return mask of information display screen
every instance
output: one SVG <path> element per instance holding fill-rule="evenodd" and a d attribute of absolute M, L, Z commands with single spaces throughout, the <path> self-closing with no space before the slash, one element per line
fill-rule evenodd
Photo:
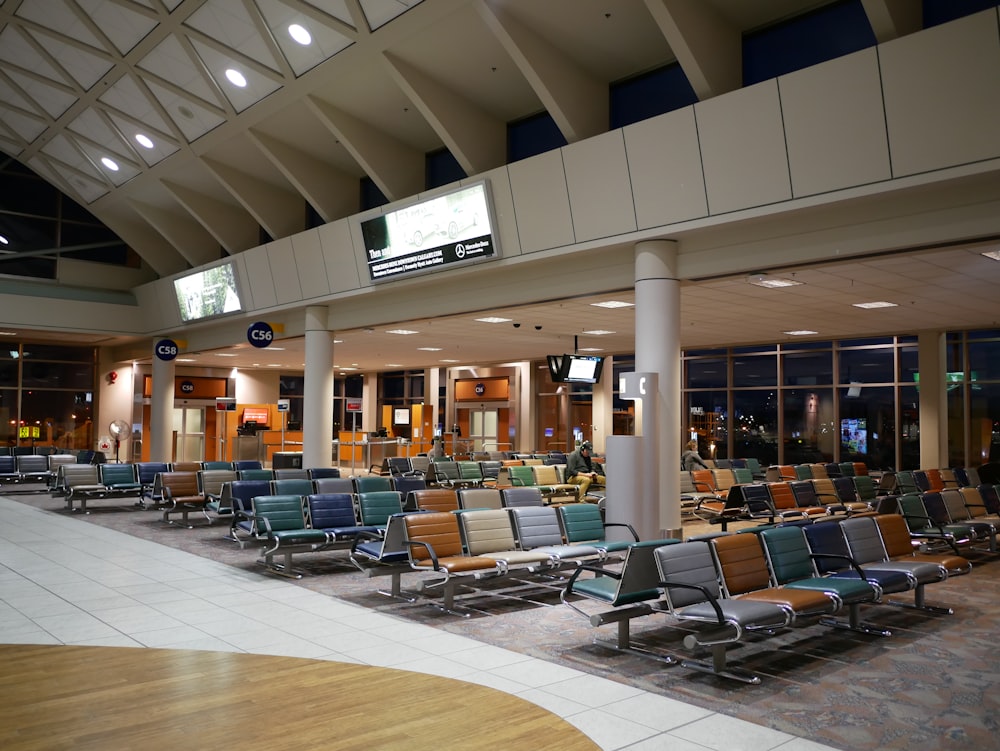
<path fill-rule="evenodd" d="M 484 181 L 360 222 L 370 280 L 381 281 L 404 275 L 429 272 L 473 263 L 492 258 L 499 254 L 492 228 L 492 213 L 487 182 Z"/>
<path fill-rule="evenodd" d="M 174 280 L 174 286 L 182 321 L 189 322 L 241 311 L 242 304 L 236 282 L 235 272 L 232 263 L 226 263 Z"/>

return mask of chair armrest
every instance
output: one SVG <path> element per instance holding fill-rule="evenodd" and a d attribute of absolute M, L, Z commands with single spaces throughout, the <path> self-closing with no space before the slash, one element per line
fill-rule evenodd
<path fill-rule="evenodd" d="M 423 541 L 413 541 L 406 539 L 408 540 L 403 540 L 403 544 L 409 549 L 416 547 L 421 547 L 426 550 L 431 560 L 433 568 L 435 571 L 439 570 L 439 564 L 436 553 L 431 545 Z"/>
<path fill-rule="evenodd" d="M 667 582 L 661 581 L 657 584 L 662 588 L 665 589 L 675 588 L 692 589 L 700 592 L 705 596 L 706 600 L 715 610 L 719 625 L 725 625 L 725 619 L 717 600 L 704 586 L 695 584 L 675 582 Z"/>
<path fill-rule="evenodd" d="M 612 527 L 622 527 L 627 528 L 634 538 L 635 542 L 639 542 L 640 538 L 638 534 L 634 528 L 630 524 L 626 523 L 620 523 L 608 522 L 603 525 L 605 529 Z"/>

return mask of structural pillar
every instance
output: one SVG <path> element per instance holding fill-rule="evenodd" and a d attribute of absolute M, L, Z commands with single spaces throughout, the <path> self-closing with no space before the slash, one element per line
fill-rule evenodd
<path fill-rule="evenodd" d="M 173 359 L 177 354 L 175 350 L 167 361 L 161 357 L 164 353 L 158 351 L 164 342 L 157 342 L 154 346 L 151 370 L 151 392 L 149 433 L 150 447 L 149 461 L 169 463 L 174 461 L 172 439 L 173 420 L 172 415 L 174 397 L 175 365 Z"/>
<path fill-rule="evenodd" d="M 664 240 L 638 242 L 634 248 L 635 268 L 635 371 L 657 373 L 657 406 L 652 415 L 644 415 L 641 433 L 644 439 L 646 460 L 643 464 L 645 482 L 650 484 L 651 498 L 659 500 L 646 513 L 662 536 L 681 537 L 681 518 L 679 490 L 681 379 L 680 354 L 680 284 L 677 271 L 677 242 Z"/>
<path fill-rule="evenodd" d="M 303 467 L 330 467 L 332 462 L 334 378 L 333 371 L 333 333 L 328 330 L 328 309 L 324 306 L 310 306 L 305 309 L 305 353 L 303 411 Z"/>
<path fill-rule="evenodd" d="M 948 467 L 947 378 L 946 333 L 937 331 L 926 331 L 918 333 L 919 411 L 920 436 L 919 440 L 920 468 Z"/>

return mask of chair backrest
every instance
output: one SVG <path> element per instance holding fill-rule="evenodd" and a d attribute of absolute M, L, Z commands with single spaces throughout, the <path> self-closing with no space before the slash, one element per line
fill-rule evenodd
<path fill-rule="evenodd" d="M 717 489 L 712 470 L 708 469 L 690 470 L 690 475 L 695 487 L 698 492 L 707 493 L 715 493 Z"/>
<path fill-rule="evenodd" d="M 728 595 L 737 595 L 761 589 L 768 589 L 771 585 L 769 572 L 761 544 L 756 534 L 734 534 L 715 538 L 709 541 L 713 548 L 719 568 L 724 589 Z"/>
<path fill-rule="evenodd" d="M 353 477 L 354 492 L 359 494 L 364 493 L 386 491 L 392 490 L 392 479 L 387 476 L 369 475 Z"/>
<path fill-rule="evenodd" d="M 262 469 L 263 467 L 261 461 L 257 460 L 238 460 L 233 462 L 234 468 L 238 472 L 243 470 L 258 469 Z"/>
<path fill-rule="evenodd" d="M 47 457 L 47 463 L 48 469 L 52 472 L 58 472 L 58 467 L 64 464 L 70 464 L 77 463 L 77 457 L 72 454 L 52 454 Z"/>
<path fill-rule="evenodd" d="M 232 462 L 226 461 L 206 461 L 202 463 L 202 470 L 220 470 L 235 471 L 235 468 Z"/>
<path fill-rule="evenodd" d="M 466 547 L 470 555 L 487 555 L 498 552 L 516 550 L 516 543 L 509 514 L 502 509 L 475 509 L 458 514 L 460 529 Z"/>
<path fill-rule="evenodd" d="M 120 486 L 140 487 L 135 466 L 131 464 L 106 464 L 97 465 L 101 483 L 109 487 Z"/>
<path fill-rule="evenodd" d="M 569 543 L 576 543 L 601 541 L 605 539 L 606 532 L 599 508 L 594 504 L 584 503 L 568 504 L 556 508 L 565 541 Z"/>
<path fill-rule="evenodd" d="M 895 473 L 895 492 L 899 494 L 913 494 L 921 492 L 914 475 L 914 471 L 904 470 L 900 470 Z"/>
<path fill-rule="evenodd" d="M 202 462 L 198 461 L 188 461 L 186 462 L 172 462 L 169 466 L 169 471 L 176 472 L 196 472 L 202 470 Z"/>
<path fill-rule="evenodd" d="M 815 495 L 820 503 L 827 504 L 840 502 L 840 498 L 838 494 L 833 480 L 828 477 L 823 478 L 815 478 L 811 481 Z"/>
<path fill-rule="evenodd" d="M 461 461 L 457 462 L 459 478 L 463 480 L 468 480 L 480 482 L 484 480 L 479 461 Z"/>
<path fill-rule="evenodd" d="M 17 471 L 26 474 L 35 474 L 46 473 L 49 471 L 48 466 L 48 455 L 30 454 L 16 456 Z"/>
<path fill-rule="evenodd" d="M 829 462 L 824 465 L 827 477 L 832 478 L 844 477 L 844 474 L 840 464 L 835 462 Z"/>
<path fill-rule="evenodd" d="M 813 479 L 812 469 L 812 465 L 806 464 L 797 464 L 792 466 L 795 474 L 795 479 L 800 480 L 809 480 Z"/>
<path fill-rule="evenodd" d="M 145 485 L 152 485 L 155 480 L 157 474 L 168 471 L 168 467 L 166 463 L 160 462 L 141 462 L 136 464 L 139 482 Z"/>
<path fill-rule="evenodd" d="M 854 478 L 841 476 L 832 478 L 831 482 L 833 486 L 835 494 L 841 503 L 855 503 L 859 502 L 859 497 L 854 482 Z"/>
<path fill-rule="evenodd" d="M 713 469 L 711 471 L 713 478 L 713 483 L 716 490 L 721 494 L 728 493 L 729 489 L 736 483 L 735 475 L 733 469 Z"/>
<path fill-rule="evenodd" d="M 411 471 L 418 472 L 425 475 L 425 476 L 429 474 L 429 469 L 430 461 L 428 456 L 425 455 L 419 456 L 410 457 L 410 461 Z"/>
<path fill-rule="evenodd" d="M 472 487 L 458 489 L 458 494 L 459 504 L 462 509 L 499 509 L 503 508 L 501 493 L 500 489 L 494 488 Z"/>
<path fill-rule="evenodd" d="M 308 470 L 303 468 L 297 468 L 287 467 L 273 469 L 275 480 L 294 479 L 301 479 L 308 480 L 309 478 Z"/>
<path fill-rule="evenodd" d="M 878 487 L 873 478 L 867 475 L 857 476 L 851 478 L 858 496 L 859 500 L 869 503 L 874 503 L 878 496 Z"/>
<path fill-rule="evenodd" d="M 336 467 L 315 467 L 306 469 L 309 480 L 314 480 L 326 478 L 339 478 L 341 475 L 340 469 Z"/>
<path fill-rule="evenodd" d="M 16 456 L 10 455 L 0 455 L 0 473 L 11 475 L 17 474 Z"/>
<path fill-rule="evenodd" d="M 916 493 L 908 493 L 898 497 L 899 509 L 905 520 L 910 532 L 920 532 L 932 529 L 935 524 L 947 523 L 947 519 L 932 519 L 931 510 L 926 505 L 922 496 Z M 944 512 L 943 504 L 932 504 L 937 511 Z"/>
<path fill-rule="evenodd" d="M 426 478 L 422 475 L 396 475 L 391 478 L 392 482 L 392 489 L 399 492 L 404 500 L 404 508 L 410 508 L 414 505 L 408 500 L 408 496 L 414 491 L 427 488 L 427 483 Z"/>
<path fill-rule="evenodd" d="M 654 559 L 657 569 L 659 581 L 663 583 L 666 603 L 671 610 L 706 601 L 709 596 L 716 599 L 720 597 L 719 575 L 708 541 L 689 541 L 676 544 L 656 547 L 654 553 Z M 688 587 L 669 587 L 670 584 L 694 585 L 703 588 L 704 592 Z"/>
<path fill-rule="evenodd" d="M 274 473 L 272 469 L 254 468 L 249 469 L 242 469 L 238 471 L 239 479 L 242 480 L 262 480 L 269 481 L 274 479 Z"/>
<path fill-rule="evenodd" d="M 430 477 L 435 483 L 449 484 L 460 479 L 459 471 L 457 462 L 453 460 L 436 460 L 431 463 Z"/>
<path fill-rule="evenodd" d="M 325 493 L 321 494 L 311 494 L 305 497 L 309 515 L 310 527 L 317 529 L 327 529 L 352 527 L 357 525 L 353 496 L 351 493 Z"/>
<path fill-rule="evenodd" d="M 313 480 L 312 482 L 315 493 L 321 494 L 332 493 L 345 493 L 354 494 L 354 488 L 353 479 L 349 477 L 327 477 Z"/>
<path fill-rule="evenodd" d="M 521 506 L 508 509 L 516 537 L 520 547 L 526 550 L 542 546 L 563 545 L 563 537 L 555 507 L 533 506 Z"/>
<path fill-rule="evenodd" d="M 780 481 L 778 482 L 768 482 L 767 486 L 774 509 L 778 512 L 797 510 L 799 508 L 794 494 L 791 487 L 791 483 L 787 481 Z"/>
<path fill-rule="evenodd" d="M 386 466 L 391 476 L 398 476 L 413 472 L 411 463 L 409 457 L 386 457 Z"/>
<path fill-rule="evenodd" d="M 802 527 L 794 526 L 780 526 L 763 530 L 760 534 L 761 543 L 775 582 L 779 585 L 816 576 L 809 549 L 802 531 Z"/>
<path fill-rule="evenodd" d="M 981 483 L 976 486 L 987 510 L 992 515 L 1000 515 L 1000 490 L 996 485 Z"/>
<path fill-rule="evenodd" d="M 679 472 L 680 482 L 680 494 L 692 494 L 700 492 L 696 487 L 691 475 L 691 472 L 686 470 L 682 470 Z"/>
<path fill-rule="evenodd" d="M 844 536 L 843 529 L 840 524 L 832 523 L 825 524 L 813 524 L 801 528 L 811 553 L 818 557 L 814 558 L 813 563 L 818 573 L 825 574 L 842 570 L 849 568 L 850 549 Z M 825 555 L 839 557 L 822 557 Z"/>
<path fill-rule="evenodd" d="M 965 499 L 959 488 L 949 488 L 940 490 L 940 497 L 946 509 L 948 516 L 952 522 L 960 522 L 972 520 L 971 513 L 965 504 Z"/>
<path fill-rule="evenodd" d="M 69 464 L 61 466 L 59 470 L 62 480 L 62 485 L 69 489 L 77 486 L 102 484 L 99 476 L 98 465 L 78 464 Z"/>
<path fill-rule="evenodd" d="M 800 508 L 818 507 L 822 505 L 816 494 L 812 481 L 806 480 L 799 480 L 788 483 L 792 491 L 796 501 L 796 505 Z"/>
<path fill-rule="evenodd" d="M 271 483 L 271 495 L 296 495 L 305 496 L 314 492 L 314 487 L 311 480 L 305 478 L 275 478 Z"/>
<path fill-rule="evenodd" d="M 890 515 L 880 515 L 873 518 L 878 530 L 886 553 L 889 558 L 906 557 L 912 557 L 914 552 L 906 520 L 901 515 L 894 514 Z"/>
<path fill-rule="evenodd" d="M 753 457 L 748 457 L 744 460 L 746 463 L 746 468 L 750 470 L 754 478 L 761 478 L 764 474 L 764 470 L 758 459 Z"/>
<path fill-rule="evenodd" d="M 814 480 L 819 479 L 828 479 L 829 477 L 827 470 L 826 464 L 816 463 L 811 463 L 809 466 L 811 474 L 811 478 Z"/>
<path fill-rule="evenodd" d="M 665 544 L 663 539 L 632 543 L 626 550 L 615 592 L 610 602 L 615 606 L 629 604 L 646 600 L 656 599 L 660 596 L 659 586 L 660 578 L 656 558 L 656 551 L 662 547 L 674 547 L 674 544 Z"/>
<path fill-rule="evenodd" d="M 224 483 L 232 482 L 238 479 L 239 475 L 235 470 L 215 469 L 211 470 L 208 469 L 198 472 L 199 486 L 202 493 L 209 496 L 220 496 Z"/>
<path fill-rule="evenodd" d="M 546 485 L 550 486 L 564 484 L 562 479 L 559 475 L 556 465 L 537 465 L 529 467 L 533 476 L 534 484 L 539 485 Z"/>
<path fill-rule="evenodd" d="M 544 501 L 540 489 L 536 487 L 512 487 L 501 489 L 501 497 L 502 505 L 506 508 L 544 506 Z"/>
<path fill-rule="evenodd" d="M 743 500 L 747 513 L 753 516 L 768 516 L 773 515 L 775 511 L 771 498 L 770 492 L 767 486 L 758 482 L 757 484 L 750 484 L 740 485 Z"/>
<path fill-rule="evenodd" d="M 176 499 L 183 498 L 203 497 L 198 488 L 197 471 L 171 471 L 159 474 L 163 496 Z"/>
<path fill-rule="evenodd" d="M 507 468 L 508 474 L 508 480 L 512 486 L 519 487 L 529 487 L 534 485 L 534 474 L 531 466 L 523 465 L 512 465 Z"/>
<path fill-rule="evenodd" d="M 456 491 L 451 488 L 436 487 L 413 491 L 413 496 L 417 509 L 424 511 L 448 512 L 460 509 Z"/>
<path fill-rule="evenodd" d="M 462 542 L 456 515 L 448 512 L 432 512 L 428 513 L 408 514 L 404 518 L 407 540 L 425 542 L 431 547 L 438 558 L 450 557 L 463 555 Z M 411 561 L 418 565 L 429 565 L 430 559 L 427 550 L 421 546 L 409 546 L 409 553 Z"/>
<path fill-rule="evenodd" d="M 241 479 L 232 481 L 227 487 L 228 498 L 234 511 L 247 512 L 252 510 L 252 499 L 257 496 L 270 495 L 270 480 L 245 480 Z"/>
<path fill-rule="evenodd" d="M 849 548 L 852 558 L 861 565 L 886 561 L 888 556 L 874 517 L 852 517 L 839 522 L 840 527 Z M 903 526 L 906 531 L 907 545 L 909 545 L 909 533 L 903 522 Z"/>
<path fill-rule="evenodd" d="M 402 500 L 400 494 L 396 491 L 371 491 L 357 494 L 358 511 L 361 523 L 366 526 L 385 526 L 390 516 L 394 514 L 402 513 Z"/>
<path fill-rule="evenodd" d="M 743 467 L 733 467 L 732 470 L 735 484 L 748 484 L 754 482 L 753 472 L 749 468 Z"/>
<path fill-rule="evenodd" d="M 499 480 L 500 473 L 502 469 L 502 462 L 498 460 L 481 460 L 479 463 L 480 467 L 480 471 L 484 479 Z"/>
<path fill-rule="evenodd" d="M 252 499 L 252 509 L 254 516 L 258 518 L 257 527 L 262 531 L 269 528 L 273 532 L 295 530 L 306 528 L 306 523 L 302 497 L 298 495 L 278 494 L 257 496 Z M 267 519 L 266 525 L 262 520 Z"/>

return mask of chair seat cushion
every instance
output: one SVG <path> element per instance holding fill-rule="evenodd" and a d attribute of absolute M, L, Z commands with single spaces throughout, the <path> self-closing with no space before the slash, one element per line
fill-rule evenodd
<path fill-rule="evenodd" d="M 742 599 L 733 600 L 723 599 L 718 601 L 726 621 L 738 625 L 742 628 L 762 628 L 770 626 L 779 627 L 787 624 L 788 618 L 787 613 L 775 603 Z M 682 618 L 714 623 L 718 623 L 717 613 L 711 603 L 701 602 L 682 608 L 678 613 Z"/>
<path fill-rule="evenodd" d="M 311 545 L 327 543 L 328 538 L 327 534 L 322 530 L 302 529 L 297 530 L 282 530 L 273 532 L 271 536 L 281 544 L 286 545 L 295 545 L 306 544 Z"/>
<path fill-rule="evenodd" d="M 497 567 L 497 561 L 491 558 L 475 556 L 453 556 L 453 557 L 438 558 L 438 567 L 451 573 L 458 573 L 484 570 Z"/>
<path fill-rule="evenodd" d="M 600 549 L 591 545 L 583 545 L 569 544 L 565 545 L 544 546 L 536 548 L 530 548 L 533 552 L 546 554 L 559 559 L 595 557 L 600 557 L 602 552 Z"/>
<path fill-rule="evenodd" d="M 618 605 L 624 605 L 636 603 L 658 598 L 660 594 L 658 588 L 653 588 L 631 592 L 616 598 L 620 583 L 615 578 L 608 576 L 601 576 L 590 579 L 577 579 L 573 584 L 573 592 L 585 595 L 589 597 Z"/>
<path fill-rule="evenodd" d="M 322 528 L 321 531 L 337 540 L 343 540 L 350 539 L 361 533 L 367 532 L 376 533 L 385 528 L 369 525 L 367 526 L 358 526 L 340 527 Z"/>
<path fill-rule="evenodd" d="M 815 577 L 786 583 L 785 588 L 814 590 L 815 591 L 832 593 L 838 597 L 845 603 L 872 601 L 877 594 L 868 580 L 824 577 Z"/>
<path fill-rule="evenodd" d="M 739 596 L 740 600 L 760 601 L 774 603 L 786 608 L 797 614 L 816 614 L 833 612 L 836 608 L 836 602 L 823 592 L 805 589 L 793 589 L 785 587 L 751 591 Z"/>

